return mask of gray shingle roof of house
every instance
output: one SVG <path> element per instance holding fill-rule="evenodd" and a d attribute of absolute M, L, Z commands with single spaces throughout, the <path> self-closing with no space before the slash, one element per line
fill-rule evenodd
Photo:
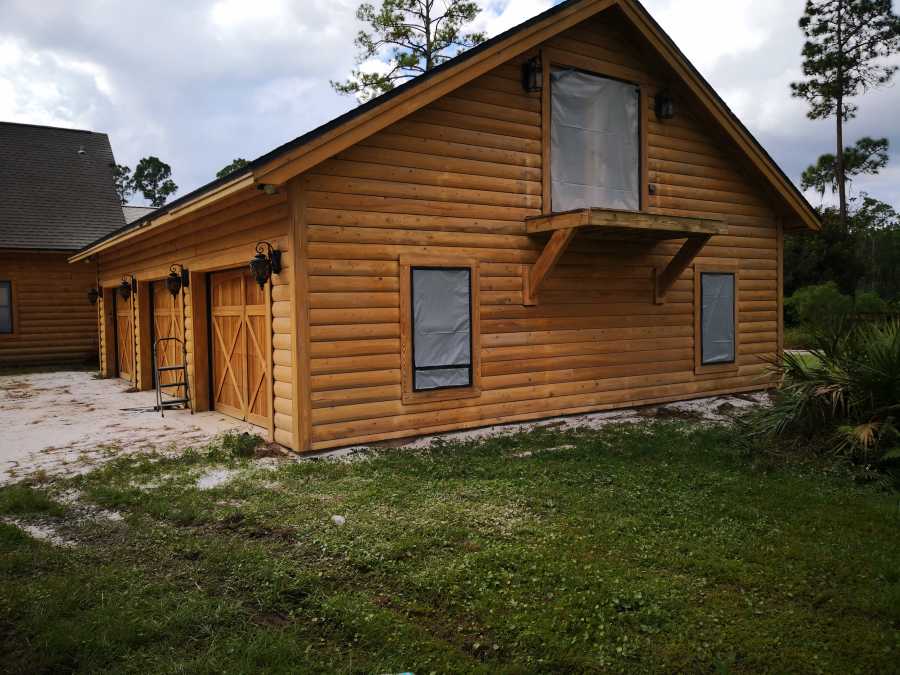
<path fill-rule="evenodd" d="M 114 188 L 112 169 L 115 160 L 106 134 L 80 130 L 0 122 L 0 248 L 56 250 L 76 250 L 126 224 L 122 208 Z"/>
<path fill-rule="evenodd" d="M 126 224 L 129 224 L 142 217 L 156 210 L 156 207 L 149 207 L 129 205 L 123 205 L 122 209 Z"/>

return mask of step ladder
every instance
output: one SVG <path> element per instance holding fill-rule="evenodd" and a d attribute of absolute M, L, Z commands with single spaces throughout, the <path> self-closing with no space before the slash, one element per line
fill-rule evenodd
<path fill-rule="evenodd" d="M 155 339 L 153 351 L 153 366 L 155 374 L 156 394 L 157 401 L 156 410 L 159 410 L 163 417 L 166 409 L 174 409 L 180 405 L 184 409 L 190 409 L 192 415 L 193 411 L 190 405 L 190 398 L 186 357 L 186 347 L 184 341 L 174 336 Z M 182 357 L 180 364 L 159 367 L 157 360 L 159 346 L 169 342 L 175 342 Z M 161 384 L 161 374 L 168 372 L 179 372 L 181 377 L 176 377 L 176 382 Z M 168 394 L 163 390 L 170 389 L 177 389 L 183 386 L 183 397 Z"/>

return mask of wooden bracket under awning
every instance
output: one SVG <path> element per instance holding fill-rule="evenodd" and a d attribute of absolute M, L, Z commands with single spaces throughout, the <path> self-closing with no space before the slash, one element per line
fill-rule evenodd
<path fill-rule="evenodd" d="M 642 240 L 684 239 L 685 243 L 664 269 L 654 269 L 654 303 L 662 304 L 669 289 L 700 252 L 712 236 L 728 233 L 727 227 L 723 221 L 698 218 L 663 215 L 606 209 L 588 208 L 530 218 L 526 220 L 526 230 L 529 235 L 552 233 L 534 265 L 523 265 L 523 305 L 536 305 L 540 291 L 546 279 L 578 232 L 597 232 L 621 235 Z"/>

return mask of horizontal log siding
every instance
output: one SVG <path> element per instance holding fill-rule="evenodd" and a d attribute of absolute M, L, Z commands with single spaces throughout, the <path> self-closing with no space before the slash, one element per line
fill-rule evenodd
<path fill-rule="evenodd" d="M 270 197 L 254 189 L 225 200 L 224 204 L 216 204 L 176 225 L 167 226 L 132 243 L 125 243 L 99 255 L 101 281 L 105 287 L 117 286 L 123 275 L 133 275 L 140 281 L 165 279 L 171 264 L 179 263 L 195 273 L 212 271 L 245 266 L 253 255 L 256 242 L 266 240 L 283 251 L 284 268 L 281 274 L 273 276 L 273 355 L 278 354 L 274 369 L 273 396 L 274 436 L 276 441 L 288 447 L 296 447 L 293 437 L 291 399 L 292 367 L 289 361 L 285 363 L 281 351 L 285 336 L 290 337 L 290 316 L 292 312 L 289 289 L 293 271 L 288 226 L 287 200 L 284 191 Z M 206 368 L 198 368 L 194 360 L 196 349 L 192 320 L 194 310 L 189 293 L 185 293 L 185 330 L 189 373 L 205 372 Z M 208 385 L 192 377 L 191 390 Z"/>
<path fill-rule="evenodd" d="M 96 285 L 96 268 L 89 264 L 68 265 L 66 253 L 32 253 L 9 251 L 0 253 L 0 280 L 13 282 L 14 330 L 13 334 L 0 334 L 0 366 L 9 366 L 96 362 L 98 353 L 98 310 L 88 302 L 87 291 Z"/>
<path fill-rule="evenodd" d="M 523 218 L 541 213 L 542 189 L 540 95 L 522 92 L 518 58 L 343 152 L 299 178 L 307 201 L 312 424 L 312 449 L 489 424 L 759 388 L 764 368 L 761 358 L 776 351 L 778 326 L 776 221 L 765 194 L 739 171 L 740 163 L 720 138 L 708 135 L 709 124 L 696 119 L 682 100 L 675 120 L 659 124 L 651 114 L 647 136 L 649 180 L 657 186 L 646 210 L 654 213 L 719 218 L 728 222 L 729 235 L 713 238 L 697 260 L 702 263 L 737 262 L 740 267 L 739 327 L 741 338 L 737 372 L 698 375 L 693 371 L 693 276 L 689 268 L 674 285 L 664 305 L 653 304 L 652 268 L 665 266 L 682 242 L 651 243 L 579 235 L 547 281 L 537 306 L 522 306 L 522 265 L 534 263 L 546 239 L 525 236 Z M 406 405 L 401 400 L 398 257 L 415 253 L 466 256 L 480 259 L 482 394 L 477 398 Z M 634 74 L 655 94 L 655 75 L 634 48 L 634 38 L 608 18 L 579 25 L 546 45 L 560 53 L 576 54 L 586 63 Z"/>

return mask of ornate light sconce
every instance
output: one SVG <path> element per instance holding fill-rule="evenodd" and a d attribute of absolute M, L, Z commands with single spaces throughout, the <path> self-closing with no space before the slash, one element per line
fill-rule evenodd
<path fill-rule="evenodd" d="M 173 297 L 177 295 L 181 289 L 189 287 L 189 271 L 180 264 L 174 264 L 170 266 L 170 272 L 166 279 L 166 286 Z"/>
<path fill-rule="evenodd" d="M 251 260 L 249 264 L 251 270 L 258 285 L 262 288 L 271 277 L 271 275 L 280 273 L 282 269 L 281 256 L 281 251 L 274 249 L 269 242 L 259 242 L 256 246 L 256 254 Z"/>

